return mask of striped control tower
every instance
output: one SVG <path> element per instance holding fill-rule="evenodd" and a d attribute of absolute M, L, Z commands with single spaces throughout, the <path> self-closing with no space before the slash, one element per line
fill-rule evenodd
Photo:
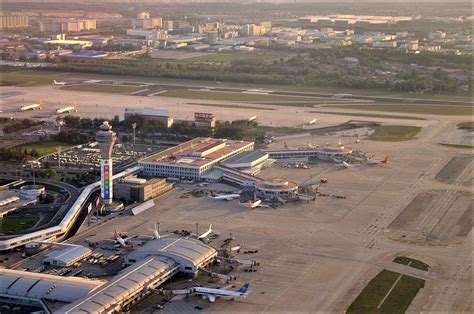
<path fill-rule="evenodd" d="M 116 141 L 116 133 L 112 131 L 112 126 L 107 122 L 109 121 L 104 121 L 99 130 L 96 134 L 96 139 L 98 143 L 101 153 L 101 200 L 102 204 L 111 206 L 113 202 L 113 182 L 112 178 L 113 174 L 112 169 L 112 150 L 113 146 Z"/>

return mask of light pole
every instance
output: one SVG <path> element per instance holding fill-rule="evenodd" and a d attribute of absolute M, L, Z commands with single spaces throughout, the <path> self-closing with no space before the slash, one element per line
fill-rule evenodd
<path fill-rule="evenodd" d="M 136 139 L 135 132 L 137 124 L 138 123 L 132 123 L 133 135 L 133 142 L 135 145 Z"/>

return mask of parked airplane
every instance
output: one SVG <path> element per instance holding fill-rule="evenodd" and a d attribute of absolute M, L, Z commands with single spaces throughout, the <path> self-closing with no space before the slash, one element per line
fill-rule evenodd
<path fill-rule="evenodd" d="M 201 240 L 206 238 L 213 232 L 212 228 L 212 224 L 210 224 L 209 229 L 205 232 L 197 237 L 199 238 L 197 239 Z"/>
<path fill-rule="evenodd" d="M 138 237 L 142 238 L 159 239 L 166 237 L 167 237 L 173 234 L 173 233 L 166 234 L 164 235 L 160 235 L 157 226 L 156 222 L 153 229 L 148 229 L 153 232 L 153 235 L 141 235 Z"/>
<path fill-rule="evenodd" d="M 122 236 L 122 234 L 118 232 L 116 228 L 114 226 L 114 239 L 108 239 L 105 241 L 109 241 L 114 242 L 114 244 L 120 247 L 130 247 L 134 245 L 139 245 L 144 243 L 144 241 L 135 241 L 130 238 L 131 237 Z"/>
<path fill-rule="evenodd" d="M 227 286 L 220 289 L 214 288 L 198 287 L 186 289 L 174 290 L 170 290 L 171 294 L 180 294 L 191 295 L 189 294 L 201 295 L 203 299 L 207 299 L 212 303 L 216 301 L 217 298 L 221 298 L 233 300 L 236 298 L 245 297 L 250 293 L 247 291 L 250 283 L 246 283 L 236 291 L 230 290 L 227 289 L 233 286 Z"/>
<path fill-rule="evenodd" d="M 77 102 L 75 102 L 71 105 L 73 106 L 69 106 L 62 108 L 60 108 L 56 110 L 56 114 L 61 114 L 66 113 L 77 112 Z"/>
<path fill-rule="evenodd" d="M 341 93 L 333 95 L 338 98 L 350 98 L 354 96 L 351 94 L 346 94 Z"/>
<path fill-rule="evenodd" d="M 26 111 L 40 109 L 42 109 L 43 102 L 44 101 L 40 100 L 38 102 L 33 104 L 21 106 L 20 109 L 21 112 Z"/>
<path fill-rule="evenodd" d="M 211 196 L 213 199 L 222 200 L 230 201 L 235 199 L 240 198 L 240 194 L 218 194 L 220 195 Z"/>
<path fill-rule="evenodd" d="M 338 167 L 342 169 L 345 169 L 353 167 L 352 166 L 352 165 L 344 161 L 340 162 L 342 163 L 337 164 L 337 168 Z"/>
<path fill-rule="evenodd" d="M 242 203 L 247 207 L 253 209 L 253 208 L 264 207 L 269 207 L 267 206 L 262 204 L 262 200 L 258 200 L 254 202 L 253 202 L 249 200 L 248 203 Z"/>
<path fill-rule="evenodd" d="M 56 85 L 66 85 L 66 82 L 59 82 L 55 80 L 53 80 L 53 84 Z"/>
<path fill-rule="evenodd" d="M 375 165 L 386 164 L 388 161 L 388 157 L 384 157 L 386 158 L 382 160 L 368 159 L 367 162 L 369 165 Z"/>

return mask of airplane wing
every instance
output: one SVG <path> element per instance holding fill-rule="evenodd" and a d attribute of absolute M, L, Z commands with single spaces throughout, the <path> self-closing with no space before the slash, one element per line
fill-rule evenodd
<path fill-rule="evenodd" d="M 209 300 L 211 303 L 215 302 L 216 298 L 216 296 L 212 294 L 207 294 L 207 296 Z"/>

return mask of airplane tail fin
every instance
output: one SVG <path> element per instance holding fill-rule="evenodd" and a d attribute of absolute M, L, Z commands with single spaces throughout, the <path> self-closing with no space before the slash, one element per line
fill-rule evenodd
<path fill-rule="evenodd" d="M 118 239 L 120 235 L 119 234 L 117 231 L 116 227 L 114 225 L 114 236 L 117 240 Z"/>
<path fill-rule="evenodd" d="M 248 207 L 250 208 L 254 205 L 253 204 L 249 199 L 248 203 Z"/>
<path fill-rule="evenodd" d="M 388 161 L 388 157 L 387 155 L 383 161 L 382 159 L 382 163 L 387 163 Z"/>
<path fill-rule="evenodd" d="M 210 224 L 208 231 L 211 232 L 212 232 L 212 224 Z"/>
<path fill-rule="evenodd" d="M 248 290 L 249 284 L 250 283 L 245 283 L 235 292 L 244 293 Z"/>

